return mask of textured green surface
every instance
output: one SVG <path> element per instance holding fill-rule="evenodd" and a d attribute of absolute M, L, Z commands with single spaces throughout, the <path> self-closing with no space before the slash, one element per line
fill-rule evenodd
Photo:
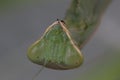
<path fill-rule="evenodd" d="M 109 4 L 111 0 L 72 0 L 72 3 L 66 14 L 65 19 L 65 21 L 70 32 L 71 32 L 73 38 L 77 43 L 79 47 L 80 45 L 80 48 L 82 48 L 84 44 L 93 33 L 96 30 L 98 22 L 99 22 L 101 15 L 108 5 Z"/>
<path fill-rule="evenodd" d="M 31 61 L 38 64 L 41 64 L 49 68 L 58 69 L 68 69 L 75 68 L 80 66 L 82 62 L 82 57 L 81 53 L 77 47 L 73 42 L 70 37 L 69 32 L 65 31 L 67 30 L 63 28 L 62 25 L 60 25 L 59 21 L 56 21 L 55 24 L 49 27 L 48 28 L 44 34 L 41 39 L 34 43 L 29 49 L 28 56 Z"/>

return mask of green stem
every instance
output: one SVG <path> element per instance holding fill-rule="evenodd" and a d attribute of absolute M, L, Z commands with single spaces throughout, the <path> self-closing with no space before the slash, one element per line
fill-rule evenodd
<path fill-rule="evenodd" d="M 101 15 L 110 2 L 112 0 L 73 0 L 71 5 L 67 12 L 65 17 L 65 21 L 69 30 L 71 33 L 72 38 L 74 39 L 79 47 L 82 48 L 84 44 L 95 30 L 96 30 L 96 27 L 100 19 Z"/>

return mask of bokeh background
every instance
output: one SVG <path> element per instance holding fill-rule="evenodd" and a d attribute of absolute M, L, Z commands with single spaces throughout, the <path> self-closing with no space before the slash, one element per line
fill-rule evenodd
<path fill-rule="evenodd" d="M 42 35 L 46 28 L 58 18 L 63 19 L 65 15 L 65 13 L 70 4 L 71 0 L 19 0 L 0 0 L 0 80 L 31 80 L 34 75 L 40 70 L 41 66 L 31 63 L 28 59 L 26 55 L 28 47 Z M 61 71 L 53 70 L 45 68 L 36 79 L 37 80 L 120 80 L 120 4 L 120 0 L 113 0 L 109 7 L 107 9 L 102 17 L 101 24 L 100 24 L 98 29 L 94 35 L 91 39 L 85 46 L 82 50 L 82 51 L 84 55 L 84 62 L 82 66 L 76 69 L 70 70 Z"/>

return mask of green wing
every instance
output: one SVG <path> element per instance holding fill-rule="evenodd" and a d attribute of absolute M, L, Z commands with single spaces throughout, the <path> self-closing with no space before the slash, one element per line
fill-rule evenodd
<path fill-rule="evenodd" d="M 80 66 L 83 60 L 82 54 L 81 53 L 77 46 L 75 45 L 72 39 L 68 30 L 66 29 L 65 24 L 60 21 L 58 21 L 54 22 L 50 27 L 48 27 L 41 39 L 34 43 L 29 49 L 28 56 L 31 61 L 38 64 L 43 65 L 46 67 L 56 69 L 61 69 L 65 70 L 66 69 L 70 69 L 75 68 Z"/>

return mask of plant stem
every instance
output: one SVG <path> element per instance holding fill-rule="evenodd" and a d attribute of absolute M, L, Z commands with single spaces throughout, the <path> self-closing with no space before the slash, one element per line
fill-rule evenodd
<path fill-rule="evenodd" d="M 66 14 L 65 19 L 65 23 L 66 23 L 68 28 L 71 33 L 72 38 L 74 39 L 79 47 L 82 48 L 83 46 L 93 33 L 94 31 L 95 33 L 96 27 L 100 19 L 101 15 L 111 1 L 112 0 L 73 0 L 71 5 Z"/>

